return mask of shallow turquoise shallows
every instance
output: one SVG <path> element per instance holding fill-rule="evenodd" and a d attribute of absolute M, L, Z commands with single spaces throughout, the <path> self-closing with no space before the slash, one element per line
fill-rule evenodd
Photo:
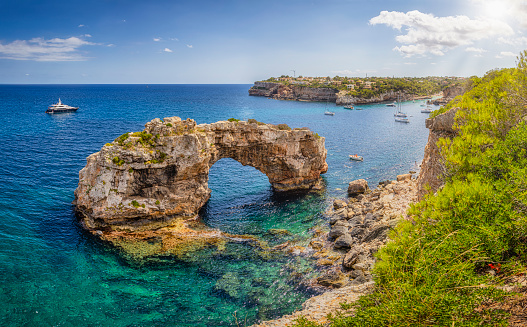
<path fill-rule="evenodd" d="M 323 213 L 333 198 L 345 198 L 348 181 L 364 178 L 374 187 L 378 182 L 415 169 L 422 158 L 428 133 L 423 123 L 427 115 L 420 113 L 419 102 L 404 104 L 403 108 L 410 116 L 410 125 L 394 122 L 393 109 L 382 105 L 361 106 L 363 110 L 346 110 L 333 104 L 280 101 L 248 96 L 249 85 L 0 85 L 1 120 L 0 129 L 2 161 L 0 167 L 0 326 L 236 326 L 236 321 L 241 326 L 291 313 L 313 294 L 298 286 L 298 276 L 311 276 L 316 273 L 315 266 L 307 258 L 280 256 L 269 257 L 247 244 L 234 244 L 221 251 L 213 249 L 190 254 L 182 260 L 167 258 L 137 262 L 128 260 L 108 245 L 102 244 L 83 231 L 78 224 L 71 204 L 78 181 L 78 172 L 86 165 L 86 157 L 125 132 L 142 130 L 145 123 L 153 119 L 174 116 L 194 119 L 199 124 L 234 118 L 246 120 L 252 118 L 268 123 L 285 123 L 292 127 L 307 127 L 327 139 L 329 172 L 324 176 L 326 190 L 318 194 L 282 195 L 273 193 L 265 175 L 251 167 L 244 167 L 230 158 L 221 160 L 211 168 L 209 185 L 213 196 L 199 214 L 207 225 L 231 233 L 256 235 L 273 246 L 288 241 L 305 246 L 312 228 L 325 224 Z M 76 113 L 49 115 L 44 111 L 60 98 L 66 104 L 80 108 Z M 349 161 L 350 153 L 364 156 L 364 162 Z M 292 233 L 275 233 L 272 229 L 284 229 Z M 328 108 L 335 112 L 334 116 L 323 115 Z"/>

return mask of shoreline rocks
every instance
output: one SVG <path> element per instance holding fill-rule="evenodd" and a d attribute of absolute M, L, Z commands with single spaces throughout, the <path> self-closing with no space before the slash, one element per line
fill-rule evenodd
<path fill-rule="evenodd" d="M 371 269 L 375 262 L 374 254 L 385 244 L 389 241 L 388 234 L 401 220 L 407 218 L 406 212 L 411 203 L 417 202 L 417 181 L 411 174 L 397 175 L 397 180 L 380 182 L 377 188 L 363 193 L 355 193 L 347 199 L 336 199 L 327 210 L 325 214 L 329 219 L 330 228 L 329 232 L 319 233 L 313 237 L 306 250 L 316 261 L 319 276 L 302 282 L 306 287 L 323 293 L 307 300 L 303 305 L 301 310 L 274 320 L 262 322 L 252 326 L 263 327 L 276 327 L 291 326 L 301 316 L 320 324 L 328 323 L 327 315 L 339 309 L 342 302 L 355 302 L 360 296 L 371 292 L 374 284 L 371 274 Z M 370 188 L 362 181 L 352 181 L 350 185 L 361 184 L 364 190 Z"/>

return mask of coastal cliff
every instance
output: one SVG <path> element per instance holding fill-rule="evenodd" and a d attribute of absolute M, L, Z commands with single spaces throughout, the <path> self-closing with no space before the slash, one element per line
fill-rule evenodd
<path fill-rule="evenodd" d="M 325 140 L 307 129 L 292 129 L 284 124 L 276 126 L 254 121 L 222 121 L 215 123 L 197 125 L 194 120 L 188 119 L 183 121 L 178 117 L 169 117 L 162 120 L 156 118 L 146 124 L 142 132 L 126 133 L 87 158 L 87 165 L 79 172 L 79 183 L 75 193 L 75 206 L 83 226 L 94 234 L 125 249 L 133 249 L 134 243 L 143 243 L 142 254 L 181 252 L 186 247 L 194 247 L 196 239 L 200 239 L 203 247 L 207 242 L 217 243 L 231 236 L 215 230 L 208 230 L 202 226 L 195 230 L 197 212 L 208 201 L 211 192 L 208 186 L 208 173 L 211 166 L 221 158 L 231 158 L 245 165 L 251 165 L 265 174 L 276 192 L 316 189 L 320 187 L 320 175 L 327 171 Z"/>
<path fill-rule="evenodd" d="M 298 85 L 285 85 L 280 83 L 266 82 L 255 82 L 253 87 L 249 91 L 249 96 L 262 96 L 275 99 L 284 100 L 311 101 L 319 101 L 336 102 L 338 90 L 331 88 L 315 88 Z"/>
<path fill-rule="evenodd" d="M 318 88 L 292 84 L 286 85 L 286 84 L 270 82 L 255 82 L 253 87 L 249 89 L 249 96 L 262 96 L 274 99 L 281 100 L 310 101 L 332 102 L 338 105 L 365 104 L 384 102 L 392 102 L 398 100 L 398 93 L 393 91 L 388 92 L 369 98 L 363 98 L 351 96 L 345 91 L 340 91 L 334 88 L 326 87 L 320 87 Z M 400 100 L 405 101 L 412 100 L 416 98 L 412 95 L 404 93 L 399 94 Z"/>
<path fill-rule="evenodd" d="M 444 138 L 453 139 L 457 134 L 456 130 L 453 127 L 455 122 L 454 118 L 459 108 L 454 108 L 433 118 L 427 119 L 425 123 L 427 128 L 430 130 L 429 133 L 428 141 L 425 148 L 424 156 L 419 174 L 417 187 L 419 199 L 429 192 L 434 193 L 444 184 L 443 174 L 446 172 L 446 168 L 444 164 L 444 160 L 441 155 L 440 150 L 437 144 L 440 138 Z"/>

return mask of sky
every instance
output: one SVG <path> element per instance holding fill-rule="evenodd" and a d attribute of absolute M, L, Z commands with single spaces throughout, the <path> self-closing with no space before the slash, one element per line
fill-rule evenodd
<path fill-rule="evenodd" d="M 6 0 L 0 2 L 0 84 L 243 84 L 283 75 L 300 76 L 347 76 L 354 77 L 377 76 L 413 77 L 434 76 L 481 76 L 491 69 L 514 67 L 520 52 L 527 48 L 527 0 L 418 0 L 406 1 L 384 0 L 214 0 L 141 0 Z"/>

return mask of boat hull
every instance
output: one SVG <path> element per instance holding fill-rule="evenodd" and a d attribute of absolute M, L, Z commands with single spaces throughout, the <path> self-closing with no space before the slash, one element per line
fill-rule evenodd
<path fill-rule="evenodd" d="M 44 113 L 53 114 L 68 113 L 77 111 L 79 109 L 77 108 L 73 108 L 69 109 L 58 109 L 60 110 L 50 109 L 46 110 L 46 112 Z"/>

